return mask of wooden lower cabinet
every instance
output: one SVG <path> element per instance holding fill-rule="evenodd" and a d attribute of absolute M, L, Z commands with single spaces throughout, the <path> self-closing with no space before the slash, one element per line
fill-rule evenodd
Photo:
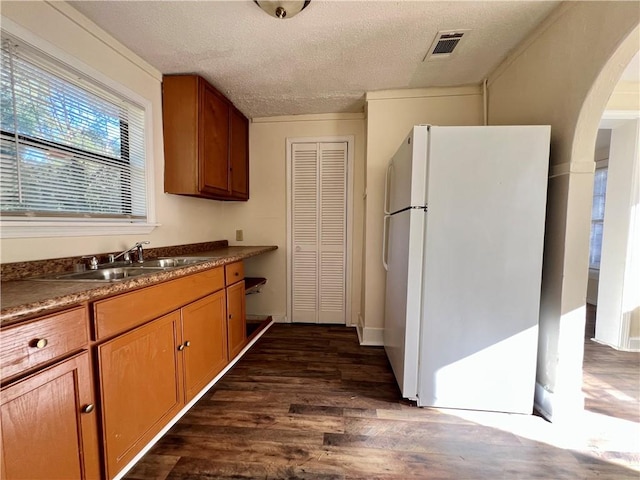
<path fill-rule="evenodd" d="M 97 412 L 93 395 L 89 354 L 84 352 L 61 362 L 2 389 L 0 410 L 2 431 L 0 444 L 1 458 L 0 477 L 4 479 L 47 479 L 100 479 L 100 470 L 97 425 Z"/>
<path fill-rule="evenodd" d="M 221 290 L 189 305 L 182 309 L 182 330 L 184 362 L 185 401 L 187 403 L 205 387 L 228 363 L 227 336 L 225 320 L 225 291 Z"/>
<path fill-rule="evenodd" d="M 107 477 L 112 478 L 129 463 L 154 436 L 228 364 L 225 293 L 223 289 L 98 346 L 98 357 L 103 414 L 103 432 Z"/>
<path fill-rule="evenodd" d="M 180 324 L 180 311 L 175 311 L 121 336 L 97 346 L 101 388 L 103 431 L 107 476 L 112 479 L 166 424 L 183 407 L 181 364 L 182 357 L 178 355 Z"/>
<path fill-rule="evenodd" d="M 246 343 L 245 292 L 244 281 L 240 281 L 226 288 L 227 294 L 227 328 L 228 334 L 229 356 L 230 359 L 234 358 L 244 347 Z"/>

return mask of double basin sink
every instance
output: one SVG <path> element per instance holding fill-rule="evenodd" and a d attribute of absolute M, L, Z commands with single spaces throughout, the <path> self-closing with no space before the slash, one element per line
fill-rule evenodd
<path fill-rule="evenodd" d="M 149 260 L 139 263 L 124 264 L 116 266 L 110 266 L 110 264 L 101 265 L 95 270 L 90 270 L 78 272 L 57 273 L 31 279 L 41 281 L 79 281 L 112 282 L 121 281 L 142 275 L 156 273 L 213 260 L 218 257 L 173 257 Z"/>

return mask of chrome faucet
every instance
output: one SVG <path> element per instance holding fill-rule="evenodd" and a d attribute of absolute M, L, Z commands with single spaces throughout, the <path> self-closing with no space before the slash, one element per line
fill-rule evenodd
<path fill-rule="evenodd" d="M 96 256 L 90 255 L 86 255 L 88 256 L 82 256 L 81 259 L 81 263 L 88 259 L 88 262 L 79 264 L 75 267 L 77 271 L 84 271 L 87 265 L 89 269 L 94 270 L 98 269 L 98 260 Z"/>
<path fill-rule="evenodd" d="M 144 241 L 142 242 L 138 242 L 131 247 L 116 255 L 110 254 L 109 257 L 109 263 L 113 263 L 122 256 L 125 262 L 131 263 L 130 252 L 136 251 L 137 255 L 137 262 L 142 264 L 144 260 L 143 251 L 143 245 L 150 244 L 150 241 Z"/>

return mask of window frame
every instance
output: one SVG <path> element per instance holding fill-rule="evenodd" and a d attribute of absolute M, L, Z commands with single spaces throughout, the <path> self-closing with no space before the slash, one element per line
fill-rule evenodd
<path fill-rule="evenodd" d="M 608 182 L 608 159 L 604 160 L 596 161 L 596 167 L 594 173 L 600 170 L 606 171 L 605 191 L 603 196 L 604 200 L 604 204 L 606 207 L 606 189 Z M 598 224 L 602 226 L 602 232 L 600 242 L 600 248 L 602 249 L 602 238 L 604 223 L 604 211 L 603 214 L 602 219 L 594 219 L 592 211 L 590 223 L 590 238 L 594 228 L 594 225 Z M 601 264 L 601 256 L 602 250 L 599 253 L 600 262 L 597 265 L 591 262 L 593 246 L 590 241 L 589 248 L 589 269 L 594 272 L 599 272 Z M 593 211 L 593 200 L 595 197 L 595 190 L 592 196 L 592 209 Z M 594 184 L 594 191 L 595 189 L 595 182 Z"/>
<path fill-rule="evenodd" d="M 146 197 L 146 220 L 129 220 L 122 218 L 49 217 L 45 216 L 35 217 L 0 215 L 0 238 L 74 237 L 89 236 L 144 234 L 151 233 L 158 225 L 156 221 L 155 199 L 153 131 L 153 106 L 151 101 L 112 79 L 106 75 L 3 16 L 0 16 L 3 31 L 66 66 L 81 73 L 96 83 L 101 84 L 140 106 L 144 111 L 145 175 Z"/>

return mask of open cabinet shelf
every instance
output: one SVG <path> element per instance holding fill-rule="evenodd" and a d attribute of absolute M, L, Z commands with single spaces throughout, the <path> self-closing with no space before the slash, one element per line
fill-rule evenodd
<path fill-rule="evenodd" d="M 257 277 L 245 277 L 245 295 L 253 294 L 255 293 L 259 293 L 261 287 L 265 285 L 267 281 L 267 278 Z"/>

